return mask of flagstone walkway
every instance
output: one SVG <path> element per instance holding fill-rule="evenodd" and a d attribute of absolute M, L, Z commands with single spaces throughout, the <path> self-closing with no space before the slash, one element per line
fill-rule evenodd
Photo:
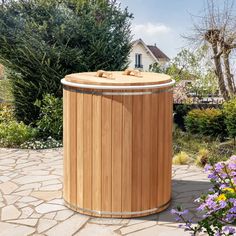
<path fill-rule="evenodd" d="M 200 169 L 190 166 L 173 166 L 173 199 L 172 204 L 169 209 L 159 214 L 153 215 L 146 217 L 131 219 L 105 219 L 89 217 L 74 212 L 65 207 L 62 197 L 62 173 L 63 169 L 62 164 L 62 149 L 56 149 L 37 151 L 29 150 L 7 149 L 0 149 L 0 236 L 21 236 L 28 235 L 69 236 L 73 235 L 80 236 L 110 236 L 114 235 L 145 236 L 149 235 L 166 236 L 182 236 L 190 234 L 180 229 L 169 212 L 170 209 L 180 204 L 189 209 L 194 209 L 193 200 L 198 197 L 200 193 L 206 191 L 210 185 L 205 174 Z M 195 221 L 197 216 L 192 214 Z"/>

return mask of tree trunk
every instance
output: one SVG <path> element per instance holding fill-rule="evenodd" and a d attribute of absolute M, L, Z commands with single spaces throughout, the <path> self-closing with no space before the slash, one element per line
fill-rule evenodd
<path fill-rule="evenodd" d="M 230 96 L 233 96 L 235 93 L 235 87 L 233 79 L 234 79 L 233 75 L 231 74 L 230 67 L 229 56 L 229 52 L 223 52 L 223 56 L 225 71 L 225 73 L 228 85 Z"/>
<path fill-rule="evenodd" d="M 216 75 L 218 79 L 218 83 L 219 85 L 220 91 L 224 99 L 227 100 L 229 99 L 229 95 L 227 89 L 225 85 L 224 76 L 222 71 L 222 67 L 220 59 L 220 55 L 219 57 L 218 52 L 217 42 L 213 44 L 212 43 L 212 48 L 214 57 L 215 71 Z"/>

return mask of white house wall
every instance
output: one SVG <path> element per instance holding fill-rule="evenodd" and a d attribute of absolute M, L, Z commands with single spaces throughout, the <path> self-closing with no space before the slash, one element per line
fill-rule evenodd
<path fill-rule="evenodd" d="M 144 48 L 142 44 L 138 43 L 139 44 L 134 45 L 132 49 L 130 54 L 129 59 L 130 62 L 129 67 L 134 68 L 135 68 L 135 53 L 142 54 L 142 59 L 143 71 L 148 71 L 151 64 L 155 63 L 155 61 L 148 51 Z"/>

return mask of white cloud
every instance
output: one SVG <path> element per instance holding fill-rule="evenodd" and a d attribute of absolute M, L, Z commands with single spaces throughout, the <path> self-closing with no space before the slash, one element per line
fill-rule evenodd
<path fill-rule="evenodd" d="M 159 23 L 155 23 L 155 24 L 149 22 L 145 24 L 137 24 L 133 26 L 133 32 L 135 35 L 138 34 L 145 34 L 151 36 L 157 36 L 157 35 L 169 33 L 172 30 L 169 27 L 163 24 Z"/>

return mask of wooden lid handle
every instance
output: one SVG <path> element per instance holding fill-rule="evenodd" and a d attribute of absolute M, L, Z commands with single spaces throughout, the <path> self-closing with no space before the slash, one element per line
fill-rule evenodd
<path fill-rule="evenodd" d="M 114 79 L 113 74 L 111 72 L 107 72 L 103 70 L 99 70 L 96 72 L 96 76 L 98 77 L 101 77 L 109 79 Z"/>
<path fill-rule="evenodd" d="M 135 76 L 136 77 L 140 77 L 141 79 L 142 76 L 140 71 L 139 70 L 131 69 L 126 69 L 123 74 L 126 75 Z"/>

